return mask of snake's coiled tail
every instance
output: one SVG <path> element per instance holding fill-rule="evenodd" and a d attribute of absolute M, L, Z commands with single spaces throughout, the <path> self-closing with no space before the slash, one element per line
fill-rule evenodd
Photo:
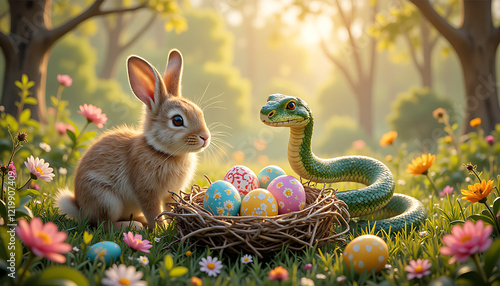
<path fill-rule="evenodd" d="M 394 193 L 394 179 L 389 169 L 381 162 L 373 158 L 362 156 L 347 156 L 330 159 L 322 159 L 315 156 L 311 149 L 311 144 L 313 128 L 313 116 L 307 104 L 299 98 L 277 94 L 268 97 L 268 102 L 261 110 L 261 119 L 266 125 L 282 127 L 290 127 L 290 137 L 288 147 L 288 157 L 291 167 L 301 177 L 311 181 L 320 183 L 351 182 L 358 182 L 367 185 L 363 188 L 336 193 L 338 197 L 348 205 L 350 216 L 355 217 L 371 214 L 371 220 L 359 222 L 358 227 L 365 228 L 375 226 L 375 234 L 381 230 L 394 233 L 405 229 L 409 230 L 424 221 L 426 217 L 426 211 L 421 202 L 409 196 Z"/>

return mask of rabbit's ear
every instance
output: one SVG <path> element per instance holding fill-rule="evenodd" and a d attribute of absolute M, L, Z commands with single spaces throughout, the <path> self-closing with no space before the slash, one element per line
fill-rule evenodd
<path fill-rule="evenodd" d="M 132 90 L 137 97 L 148 106 L 151 110 L 155 111 L 164 95 L 163 96 L 165 88 L 163 81 L 158 72 L 154 67 L 145 60 L 137 56 L 130 56 L 127 61 L 127 66 L 129 82 Z"/>
<path fill-rule="evenodd" d="M 174 49 L 169 52 L 167 64 L 166 69 L 164 75 L 164 80 L 166 87 L 167 92 L 172 96 L 181 96 L 181 81 L 183 65 L 183 61 L 181 53 L 178 50 Z"/>

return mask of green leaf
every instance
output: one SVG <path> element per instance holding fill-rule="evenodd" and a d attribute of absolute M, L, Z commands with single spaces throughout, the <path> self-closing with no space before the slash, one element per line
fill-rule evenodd
<path fill-rule="evenodd" d="M 429 285 L 430 286 L 453 286 L 454 284 L 452 279 L 446 276 L 442 276 L 432 281 L 431 282 Z"/>
<path fill-rule="evenodd" d="M 16 118 L 14 118 L 11 114 L 7 114 L 6 119 L 6 124 L 10 126 L 12 133 L 16 133 L 19 127 L 17 122 Z"/>
<path fill-rule="evenodd" d="M 474 220 L 474 221 L 481 220 L 488 224 L 493 225 L 495 225 L 494 221 L 489 217 L 487 217 L 482 215 L 476 214 L 472 214 L 474 215 L 471 215 L 467 218 Z"/>
<path fill-rule="evenodd" d="M 75 142 L 76 144 L 76 137 L 74 132 L 68 129 L 66 129 L 66 132 L 74 144 Z"/>
<path fill-rule="evenodd" d="M 173 277 L 179 277 L 184 275 L 188 272 L 188 268 L 181 266 L 173 268 L 170 272 L 170 276 Z"/>
<path fill-rule="evenodd" d="M 30 196 L 23 196 L 21 197 L 19 193 L 20 198 L 19 205 L 16 205 L 16 207 L 20 206 L 24 206 L 25 205 L 30 201 L 32 197 Z"/>
<path fill-rule="evenodd" d="M 27 105 L 37 105 L 38 103 L 37 99 L 33 97 L 28 97 L 24 99 L 24 104 Z"/>
<path fill-rule="evenodd" d="M 500 254 L 499 256 L 500 250 L 500 240 L 497 239 L 484 254 L 483 258 L 484 260 L 484 269 L 486 273 L 487 276 L 491 276 L 492 273 L 494 268 L 500 261 Z"/>
<path fill-rule="evenodd" d="M 88 286 L 90 285 L 88 281 L 82 274 L 82 273 L 72 268 L 65 266 L 52 266 L 45 269 L 40 276 L 41 282 L 44 280 L 68 280 L 73 282 L 79 286 Z"/>
<path fill-rule="evenodd" d="M 483 280 L 477 271 L 475 265 L 471 264 L 466 264 L 458 269 L 456 273 L 456 279 L 467 280 L 473 283 L 470 285 L 478 285 L 474 283 Z"/>
<path fill-rule="evenodd" d="M 453 220 L 455 221 L 451 221 L 450 224 L 453 225 L 458 224 L 462 224 L 466 222 L 462 220 Z"/>
<path fill-rule="evenodd" d="M 164 262 L 165 264 L 165 268 L 170 271 L 173 267 L 173 260 L 171 256 L 170 255 L 166 255 L 165 258 Z"/>
<path fill-rule="evenodd" d="M 500 197 L 498 197 L 494 200 L 493 205 L 493 213 L 496 215 L 498 215 L 500 211 Z"/>
<path fill-rule="evenodd" d="M 2 200 L 0 200 L 0 217 L 4 218 L 5 222 L 7 219 L 7 215 L 8 217 L 7 212 L 8 214 L 7 210 L 7 207 L 4 201 Z"/>
<path fill-rule="evenodd" d="M 23 123 L 27 122 L 30 119 L 31 115 L 31 110 L 29 109 L 24 109 L 21 114 L 20 116 L 20 120 L 18 120 L 22 123 Z"/>
<path fill-rule="evenodd" d="M 33 214 L 31 210 L 26 206 L 20 206 L 15 209 L 15 217 L 16 219 L 26 217 L 32 218 L 33 216 Z"/>
<path fill-rule="evenodd" d="M 59 102 L 55 96 L 50 96 L 50 98 L 51 102 L 54 107 L 58 106 L 58 104 Z"/>
<path fill-rule="evenodd" d="M 492 217 L 490 212 L 486 209 L 484 209 L 481 211 L 481 215 L 492 219 L 493 221 L 493 217 Z"/>
<path fill-rule="evenodd" d="M 82 136 L 81 135 L 80 142 L 83 142 L 89 140 L 93 138 L 97 135 L 97 132 L 95 131 L 87 131 L 89 132 L 85 132 Z"/>
<path fill-rule="evenodd" d="M 19 193 L 20 196 L 22 197 L 29 196 L 33 196 L 40 195 L 40 193 L 36 190 L 32 189 L 28 189 L 26 190 L 25 190 Z"/>
<path fill-rule="evenodd" d="M 23 89 L 23 84 L 19 81 L 15 81 L 15 85 L 20 89 Z"/>

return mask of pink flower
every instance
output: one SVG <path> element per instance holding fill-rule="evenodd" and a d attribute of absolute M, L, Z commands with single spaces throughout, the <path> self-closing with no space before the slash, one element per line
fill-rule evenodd
<path fill-rule="evenodd" d="M 438 194 L 442 197 L 446 196 L 447 194 L 451 195 L 453 192 L 454 188 L 448 185 L 442 190 L 444 191 L 442 191 Z"/>
<path fill-rule="evenodd" d="M 16 178 L 17 178 L 17 174 L 15 166 L 14 167 L 13 162 L 12 160 L 8 166 L 8 173 L 9 171 L 8 175 L 13 177 Z"/>
<path fill-rule="evenodd" d="M 464 262 L 473 254 L 486 251 L 491 245 L 493 240 L 490 236 L 493 230 L 491 224 L 485 227 L 483 221 L 479 220 L 475 224 L 470 221 L 466 221 L 463 226 L 457 225 L 453 226 L 451 230 L 451 234 L 448 234 L 443 237 L 443 241 L 446 246 L 441 247 L 440 252 L 443 255 L 452 256 L 448 263 L 451 264 L 457 262 Z"/>
<path fill-rule="evenodd" d="M 365 148 L 366 146 L 366 142 L 363 140 L 355 140 L 357 141 L 353 141 L 352 144 L 353 149 L 357 150 L 361 150 Z"/>
<path fill-rule="evenodd" d="M 127 233 L 123 233 L 124 237 L 124 242 L 128 245 L 133 249 L 147 253 L 149 253 L 149 250 L 152 246 L 148 240 L 142 240 L 142 235 L 138 234 L 133 235 L 132 231 Z"/>
<path fill-rule="evenodd" d="M 72 78 L 68 75 L 59 75 L 61 74 L 57 75 L 57 79 L 61 85 L 68 87 L 72 85 Z"/>
<path fill-rule="evenodd" d="M 32 182 L 31 184 L 31 188 L 37 190 L 41 189 L 40 188 L 37 184 Z"/>
<path fill-rule="evenodd" d="M 407 275 L 407 279 L 410 280 L 415 278 L 420 279 L 424 276 L 430 275 L 431 271 L 429 270 L 432 265 L 427 259 L 424 260 L 420 259 L 415 260 L 410 260 L 409 265 L 405 266 L 405 270 L 408 272 Z"/>
<path fill-rule="evenodd" d="M 90 104 L 79 105 L 80 111 L 79 109 L 78 113 L 86 117 L 89 122 L 91 122 L 95 123 L 98 128 L 103 128 L 103 124 L 106 124 L 107 120 L 107 118 L 106 114 L 102 113 L 102 109 Z"/>
<path fill-rule="evenodd" d="M 32 175 L 33 180 L 34 179 L 38 179 L 39 178 L 48 182 L 52 181 L 53 177 L 56 176 L 52 173 L 54 169 L 49 167 L 49 163 L 45 163 L 44 159 L 35 158 L 31 156 L 27 158 L 27 162 L 24 162 L 26 166 L 29 170 Z"/>
<path fill-rule="evenodd" d="M 72 245 L 63 242 L 67 238 L 67 234 L 63 232 L 59 232 L 56 225 L 52 222 L 48 222 L 44 225 L 39 217 L 34 217 L 29 224 L 25 219 L 19 220 L 19 226 L 16 226 L 15 230 L 17 235 L 27 247 L 29 247 L 34 254 L 40 257 L 45 257 L 50 260 L 58 263 L 62 263 L 66 262 L 66 256 L 60 255 L 72 251 Z"/>
<path fill-rule="evenodd" d="M 312 264 L 308 263 L 304 265 L 304 270 L 307 271 L 312 269 L 313 268 Z"/>
<path fill-rule="evenodd" d="M 279 267 L 276 267 L 272 270 L 269 272 L 268 276 L 269 280 L 276 280 L 280 281 L 285 280 L 286 282 L 289 278 L 289 274 L 287 270 L 281 266 L 277 266 Z"/>
<path fill-rule="evenodd" d="M 69 130 L 73 132 L 75 131 L 75 128 L 71 124 L 60 122 L 59 122 L 55 124 L 55 127 L 60 134 L 63 135 L 67 133 L 66 130 Z"/>
<path fill-rule="evenodd" d="M 485 140 L 487 143 L 487 144 L 492 145 L 493 145 L 495 140 L 494 136 L 490 135 L 486 137 Z"/>

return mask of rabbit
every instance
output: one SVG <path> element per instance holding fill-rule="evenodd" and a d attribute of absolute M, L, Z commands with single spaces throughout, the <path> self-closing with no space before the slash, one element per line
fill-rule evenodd
<path fill-rule="evenodd" d="M 101 136 L 86 152 L 79 163 L 75 173 L 74 194 L 67 188 L 60 190 L 56 198 L 56 204 L 59 208 L 59 212 L 73 218 L 88 216 L 89 222 L 93 224 L 104 221 L 106 227 L 109 220 L 118 229 L 130 224 L 129 220 L 132 215 L 135 222 L 131 223 L 138 228 L 147 225 L 151 230 L 155 225 L 155 217 L 160 214 L 165 203 L 173 201 L 170 191 L 178 192 L 186 188 L 192 178 L 197 162 L 196 153 L 206 148 L 210 143 L 210 133 L 205 122 L 202 110 L 194 103 L 181 96 L 182 54 L 174 49 L 169 52 L 166 70 L 162 78 L 156 69 L 145 60 L 137 56 L 130 56 L 127 61 L 128 78 L 132 91 L 145 105 L 145 114 L 141 130 L 135 130 L 125 126 L 109 131 Z"/>

